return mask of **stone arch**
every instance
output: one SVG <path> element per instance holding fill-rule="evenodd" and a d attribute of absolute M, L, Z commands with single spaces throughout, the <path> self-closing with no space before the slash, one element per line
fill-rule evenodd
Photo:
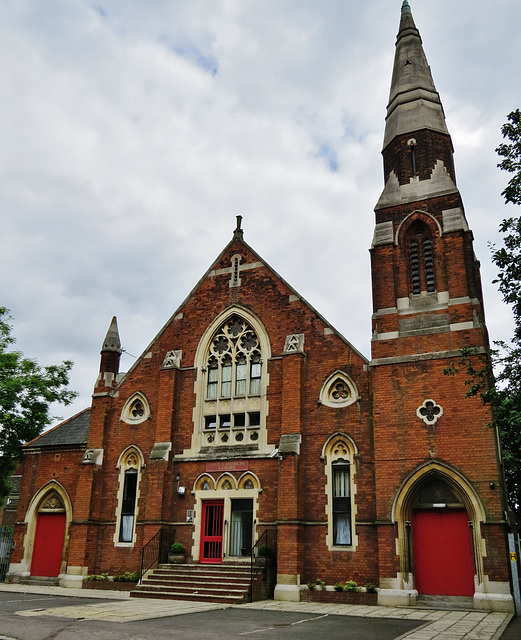
<path fill-rule="evenodd" d="M 241 489 L 251 489 L 260 490 L 261 486 L 260 481 L 257 475 L 250 471 L 249 471 L 242 474 L 239 478 L 238 483 L 238 487 Z"/>
<path fill-rule="evenodd" d="M 212 476 L 206 473 L 202 473 L 195 481 L 193 487 L 193 491 L 209 490 L 211 491 L 216 489 L 216 485 L 215 480 Z"/>
<path fill-rule="evenodd" d="M 63 485 L 57 481 L 53 479 L 41 487 L 35 494 L 32 499 L 26 512 L 24 521 L 26 525 L 26 534 L 24 538 L 24 556 L 22 561 L 21 572 L 26 574 L 30 574 L 33 556 L 37 519 L 39 513 L 48 513 L 52 511 L 65 514 L 65 527 L 60 575 L 66 573 L 66 557 L 69 541 L 69 528 L 72 518 L 72 503 L 67 491 Z M 53 500 L 56 500 L 55 507 L 51 504 Z"/>
<path fill-rule="evenodd" d="M 122 465 L 127 467 L 132 466 L 140 469 L 145 467 L 145 460 L 144 455 L 140 448 L 136 445 L 133 444 L 126 447 L 120 455 L 116 464 L 116 468 L 120 469 Z M 135 460 L 132 459 L 132 452 L 135 456 Z"/>
<path fill-rule="evenodd" d="M 439 481 L 447 486 L 449 490 L 456 498 L 461 506 L 465 508 L 472 531 L 472 544 L 474 559 L 475 580 L 476 588 L 482 588 L 484 572 L 483 567 L 483 558 L 486 554 L 481 534 L 481 523 L 486 521 L 486 514 L 483 504 L 470 483 L 460 472 L 446 464 L 439 462 L 428 462 L 410 473 L 397 491 L 392 507 L 391 520 L 397 524 L 398 532 L 397 547 L 400 559 L 400 576 L 404 588 L 413 588 L 414 578 L 412 554 L 413 553 L 410 528 L 415 501 L 422 490 L 435 481 Z"/>
<path fill-rule="evenodd" d="M 399 245 L 403 242 L 404 238 L 408 233 L 412 225 L 418 221 L 422 221 L 430 230 L 434 237 L 437 233 L 440 238 L 443 234 L 442 227 L 433 215 L 425 211 L 415 210 L 403 219 L 398 226 L 395 236 L 395 245 Z"/>
<path fill-rule="evenodd" d="M 321 389 L 319 396 L 320 403 L 326 406 L 336 408 L 345 407 L 356 402 L 359 398 L 358 390 L 353 380 L 344 371 L 337 370 L 328 376 Z"/>
<path fill-rule="evenodd" d="M 230 473 L 226 472 L 219 477 L 217 481 L 217 487 L 216 485 L 217 490 L 233 490 L 237 489 L 237 479 Z"/>
<path fill-rule="evenodd" d="M 350 462 L 354 462 L 354 456 L 358 454 L 358 450 L 355 442 L 350 436 L 343 432 L 338 431 L 329 436 L 323 446 L 321 454 L 321 459 L 324 460 L 329 456 L 335 455 L 335 450 L 339 445 L 343 443 L 347 450 L 346 455 L 351 455 Z"/>
<path fill-rule="evenodd" d="M 150 418 L 151 414 L 149 402 L 144 394 L 138 391 L 137 391 L 128 398 L 123 407 L 121 413 L 120 420 L 128 424 L 135 425 L 140 424 Z"/>

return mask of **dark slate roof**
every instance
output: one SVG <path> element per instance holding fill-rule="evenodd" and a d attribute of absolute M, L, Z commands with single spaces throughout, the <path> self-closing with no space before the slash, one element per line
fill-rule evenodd
<path fill-rule="evenodd" d="M 90 423 L 91 408 L 89 407 L 79 413 L 42 434 L 25 445 L 26 449 L 46 447 L 63 446 L 82 445 L 87 443 Z"/>

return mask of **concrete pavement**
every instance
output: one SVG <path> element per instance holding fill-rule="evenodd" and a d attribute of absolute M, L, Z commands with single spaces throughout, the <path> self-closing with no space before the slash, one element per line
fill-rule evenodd
<path fill-rule="evenodd" d="M 396 619 L 420 621 L 425 623 L 401 637 L 409 640 L 495 640 L 521 637 L 517 625 L 513 636 L 504 634 L 512 615 L 503 613 L 491 613 L 475 611 L 459 611 L 396 607 L 346 605 L 300 602 L 262 601 L 250 604 L 232 605 L 233 609 L 254 609 L 275 612 L 291 612 L 303 614 L 346 616 L 385 619 Z M 32 619 L 43 616 L 47 616 L 122 623 L 230 608 L 230 606 L 216 603 L 203 603 L 184 601 L 129 598 L 129 592 L 101 591 L 20 585 L 0 584 L 0 591 L 74 597 L 91 598 L 97 600 L 86 604 L 28 609 L 17 611 L 17 615 Z M 4 639 L 0 620 L 0 640 Z M 521 618 L 517 618 L 515 624 L 521 625 Z"/>

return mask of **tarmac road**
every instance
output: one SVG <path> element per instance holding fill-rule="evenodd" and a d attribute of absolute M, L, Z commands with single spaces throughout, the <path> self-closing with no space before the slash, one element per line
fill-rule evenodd
<path fill-rule="evenodd" d="M 178 638 L 184 640 L 247 640 L 251 638 L 257 640 L 316 640 L 321 637 L 330 640 L 394 640 L 405 637 L 409 640 L 455 640 L 469 639 L 492 640 L 520 640 L 521 617 L 514 620 L 514 625 L 505 631 L 510 615 L 472 611 L 435 611 L 427 609 L 330 605 L 311 603 L 286 603 L 269 601 L 237 606 L 166 600 L 130 599 L 126 593 L 98 592 L 87 595 L 80 590 L 65 590 L 58 587 L 24 587 L 20 585 L 0 585 L 0 640 L 11 638 L 18 640 L 150 640 L 170 640 Z"/>
<path fill-rule="evenodd" d="M 369 638 L 392 640 L 421 625 L 424 621 L 396 620 L 372 618 L 353 618 L 339 615 L 261 610 L 238 607 L 213 609 L 200 612 L 190 603 L 195 612 L 123 622 L 113 622 L 101 619 L 83 618 L 77 608 L 94 607 L 102 602 L 104 610 L 109 610 L 114 603 L 121 608 L 121 601 L 101 601 L 91 599 L 4 593 L 0 594 L 0 632 L 19 640 L 66 640 L 70 638 L 76 640 L 136 640 L 153 638 L 157 640 L 170 640 L 177 638 L 189 640 L 259 639 L 282 639 L 315 640 L 319 637 L 335 640 L 348 637 L 352 640 L 365 640 Z M 130 600 L 131 609 L 146 607 L 148 615 L 154 615 L 158 601 L 142 601 Z M 62 609 L 57 616 L 56 608 Z"/>

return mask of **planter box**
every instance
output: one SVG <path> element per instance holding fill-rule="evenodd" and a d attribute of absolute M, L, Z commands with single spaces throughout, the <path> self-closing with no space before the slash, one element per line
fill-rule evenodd
<path fill-rule="evenodd" d="M 169 553 L 168 556 L 168 563 L 171 564 L 184 564 L 185 562 L 185 555 L 183 554 L 175 554 Z"/>
<path fill-rule="evenodd" d="M 362 605 L 377 605 L 378 599 L 378 593 L 354 592 L 342 592 L 318 590 L 310 591 L 312 590 L 305 589 L 300 592 L 301 601 L 327 603 Z"/>
<path fill-rule="evenodd" d="M 100 581 L 91 581 L 83 580 L 83 588 L 86 589 L 111 590 L 118 591 L 132 591 L 137 585 L 137 583 L 131 582 L 115 582 L 110 580 Z"/>

